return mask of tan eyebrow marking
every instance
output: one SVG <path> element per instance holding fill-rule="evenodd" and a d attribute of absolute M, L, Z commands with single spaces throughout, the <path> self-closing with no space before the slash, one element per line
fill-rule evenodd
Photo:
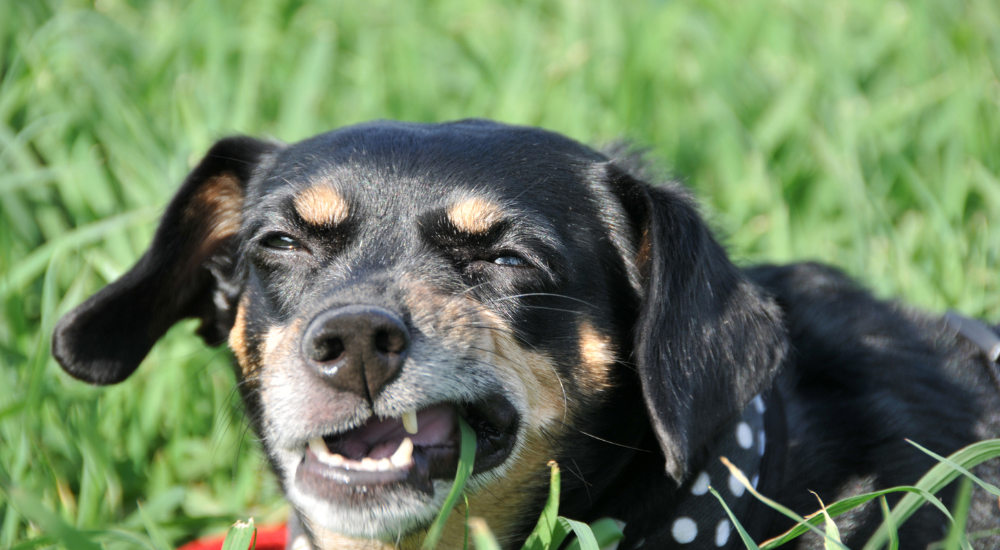
<path fill-rule="evenodd" d="M 501 220 L 501 209 L 498 205 L 488 200 L 480 198 L 471 198 L 451 205 L 447 211 L 448 219 L 456 229 L 465 233 L 478 234 L 485 233 Z"/>
<path fill-rule="evenodd" d="M 321 226 L 335 226 L 346 220 L 349 214 L 349 205 L 342 195 L 334 188 L 325 184 L 319 184 L 306 189 L 295 196 L 294 201 L 295 208 L 302 219 L 311 224 Z"/>

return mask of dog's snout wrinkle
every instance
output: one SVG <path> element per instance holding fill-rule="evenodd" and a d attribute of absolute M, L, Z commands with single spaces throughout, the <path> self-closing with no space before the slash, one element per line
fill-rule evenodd
<path fill-rule="evenodd" d="M 392 311 L 375 306 L 359 305 L 350 305 L 327 311 L 316 317 L 311 323 L 303 339 L 303 355 L 322 379 L 339 391 L 349 392 L 371 401 L 391 382 L 399 375 L 410 347 L 409 331 L 401 318 Z"/>

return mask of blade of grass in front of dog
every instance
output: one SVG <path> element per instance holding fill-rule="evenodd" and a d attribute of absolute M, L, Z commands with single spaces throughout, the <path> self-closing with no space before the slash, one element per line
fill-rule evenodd
<path fill-rule="evenodd" d="M 1000 497 L 1000 488 L 986 482 L 977 477 L 964 467 L 947 458 L 941 456 L 908 439 L 906 441 L 920 450 L 942 463 L 951 467 L 964 475 L 969 479 L 977 484 L 992 495 Z"/>
<path fill-rule="evenodd" d="M 831 541 L 839 543 L 842 542 L 839 530 L 827 510 L 827 508 L 817 493 L 813 492 L 814 495 L 819 503 L 821 512 L 825 522 L 826 538 L 824 542 L 824 547 L 828 550 L 832 550 L 833 548 Z"/>
<path fill-rule="evenodd" d="M 463 495 L 465 506 L 465 522 L 464 531 L 463 546 L 463 550 L 469 550 L 469 544 L 469 505 L 467 495 Z"/>
<path fill-rule="evenodd" d="M 600 547 L 590 527 L 585 523 L 559 516 L 558 521 L 564 525 L 567 531 L 571 530 L 577 536 L 573 543 L 566 549 L 573 548 L 577 550 L 600 550 Z"/>
<path fill-rule="evenodd" d="M 954 509 L 953 514 L 955 520 L 948 532 L 946 537 L 944 546 L 946 550 L 957 550 L 961 545 L 961 541 L 964 534 L 967 523 L 971 501 L 971 495 L 972 481 L 970 477 L 966 477 L 961 480 L 954 502 Z"/>
<path fill-rule="evenodd" d="M 847 498 L 837 502 L 827 507 L 827 511 L 832 517 L 836 517 L 862 505 L 872 500 L 891 493 L 902 492 L 913 493 L 936 507 L 952 522 L 953 518 L 947 509 L 932 493 L 918 487 L 908 486 L 900 486 L 892 488 Z M 762 550 L 770 550 L 783 545 L 811 530 L 818 533 L 823 534 L 816 527 L 823 519 L 822 513 L 818 511 L 808 515 L 797 525 L 783 534 L 763 542 L 760 546 Z"/>
<path fill-rule="evenodd" d="M 806 519 L 797 514 L 790 509 L 764 496 L 757 491 L 739 468 L 734 465 L 725 457 L 720 457 L 720 459 L 734 477 L 752 494 L 758 499 L 773 509 L 796 521 L 801 525 L 814 532 L 828 541 L 830 540 L 823 531 L 821 531 Z M 833 541 L 834 546 L 843 550 L 850 550 L 839 541 Z M 816 523 L 820 520 L 818 517 Z"/>
<path fill-rule="evenodd" d="M 991 439 L 972 444 L 948 456 L 948 461 L 967 469 L 972 468 L 985 461 L 993 458 L 1000 457 L 1000 439 Z M 935 466 L 916 483 L 915 487 L 935 494 L 959 476 L 960 472 L 950 465 L 942 463 Z M 901 526 L 923 504 L 921 496 L 914 494 L 904 496 L 892 511 L 893 518 L 897 526 Z M 883 547 L 888 539 L 887 527 L 883 524 L 866 544 L 863 550 L 877 550 Z M 930 499 L 930 504 L 941 505 L 936 499 Z"/>
<path fill-rule="evenodd" d="M 500 545 L 491 531 L 488 527 L 484 519 L 479 517 L 473 517 L 468 520 L 469 525 L 476 550 L 500 550 Z"/>
<path fill-rule="evenodd" d="M 253 550 L 255 545 L 256 528 L 252 517 L 246 522 L 238 521 L 228 530 L 221 550 Z"/>
<path fill-rule="evenodd" d="M 589 526 L 597 542 L 598 547 L 603 549 L 611 544 L 625 538 L 622 530 L 616 522 L 610 518 L 603 518 L 592 522 Z M 566 550 L 580 550 L 578 540 L 574 540 L 567 546 Z"/>
<path fill-rule="evenodd" d="M 740 535 L 741 539 L 748 550 L 760 550 L 757 545 L 749 535 L 727 505 L 726 504 L 721 496 L 713 487 L 709 486 L 709 490 L 714 497 L 718 500 L 729 517 L 737 531 Z"/>
<path fill-rule="evenodd" d="M 535 528 L 528 537 L 522 550 L 547 550 L 552 547 L 553 536 L 557 525 L 561 483 L 561 474 L 558 465 L 554 460 L 548 463 L 550 470 L 550 490 L 549 495 Z"/>
<path fill-rule="evenodd" d="M 442 509 L 429 529 L 422 545 L 422 550 L 429 550 L 435 547 L 441 536 L 444 527 L 450 514 L 462 493 L 473 468 L 476 449 L 476 434 L 460 415 L 458 419 L 461 432 L 461 449 L 454 483 L 443 505 Z"/>
<path fill-rule="evenodd" d="M 886 499 L 884 495 L 879 497 L 880 505 L 888 531 L 889 537 L 889 545 L 888 550 L 898 550 L 898 532 Z"/>
<path fill-rule="evenodd" d="M 848 498 L 828 506 L 828 513 L 835 517 L 881 496 L 897 492 L 913 493 L 904 497 L 892 512 L 894 529 L 899 527 L 913 513 L 926 502 L 932 504 L 953 521 L 951 514 L 933 495 L 960 475 L 958 471 L 945 464 L 938 464 L 922 477 L 915 486 L 901 486 Z M 1000 440 L 987 440 L 967 446 L 948 457 L 952 462 L 970 468 L 992 458 L 1000 456 Z M 803 524 L 794 527 L 785 533 L 762 543 L 760 548 L 767 550 L 778 547 L 800 536 L 809 530 L 808 526 Z M 878 550 L 888 542 L 888 526 L 884 523 L 866 544 L 863 550 Z M 815 513 L 807 516 L 809 524 L 818 525 L 820 518 Z"/>
<path fill-rule="evenodd" d="M 153 545 L 156 550 L 171 550 L 171 546 L 166 540 L 163 534 L 141 504 L 137 504 L 139 515 Z"/>

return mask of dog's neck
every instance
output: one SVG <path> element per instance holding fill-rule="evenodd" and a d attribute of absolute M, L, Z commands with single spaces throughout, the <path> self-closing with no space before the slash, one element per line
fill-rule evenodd
<path fill-rule="evenodd" d="M 725 458 L 741 471 L 755 489 L 759 481 L 768 439 L 765 426 L 766 404 L 758 395 L 740 414 L 725 425 L 717 434 L 707 453 L 708 459 L 703 468 L 694 475 L 681 489 L 674 517 L 668 522 L 671 541 L 688 549 L 709 549 L 726 548 L 733 536 L 737 536 L 733 523 L 716 496 L 712 494 L 710 488 L 715 490 L 736 518 L 742 520 L 746 518 L 753 502 L 753 497 L 744 485 L 726 466 L 721 459 Z M 637 540 L 634 547 L 641 546 Z"/>

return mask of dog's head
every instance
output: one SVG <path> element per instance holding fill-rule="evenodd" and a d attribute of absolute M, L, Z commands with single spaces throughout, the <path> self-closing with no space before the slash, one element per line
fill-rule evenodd
<path fill-rule="evenodd" d="M 434 125 L 383 122 L 349 127 L 288 146 L 242 138 L 220 140 L 188 177 L 165 214 L 149 250 L 131 271 L 64 317 L 55 331 L 53 354 L 72 376 L 101 385 L 128 378 L 164 331 L 183 317 L 201 318 L 200 334 L 210 345 L 228 341 L 236 357 L 243 396 L 287 496 L 312 530 L 392 541 L 418 533 L 434 518 L 455 476 L 459 415 L 476 431 L 477 453 L 469 488 L 471 513 L 484 516 L 502 538 L 523 535 L 544 495 L 549 459 L 572 461 L 584 481 L 612 475 L 628 461 L 628 447 L 652 430 L 664 455 L 667 475 L 682 481 L 693 453 L 771 381 L 785 348 L 777 310 L 729 261 L 679 187 L 651 187 L 600 153 L 548 131 L 476 121 Z"/>

